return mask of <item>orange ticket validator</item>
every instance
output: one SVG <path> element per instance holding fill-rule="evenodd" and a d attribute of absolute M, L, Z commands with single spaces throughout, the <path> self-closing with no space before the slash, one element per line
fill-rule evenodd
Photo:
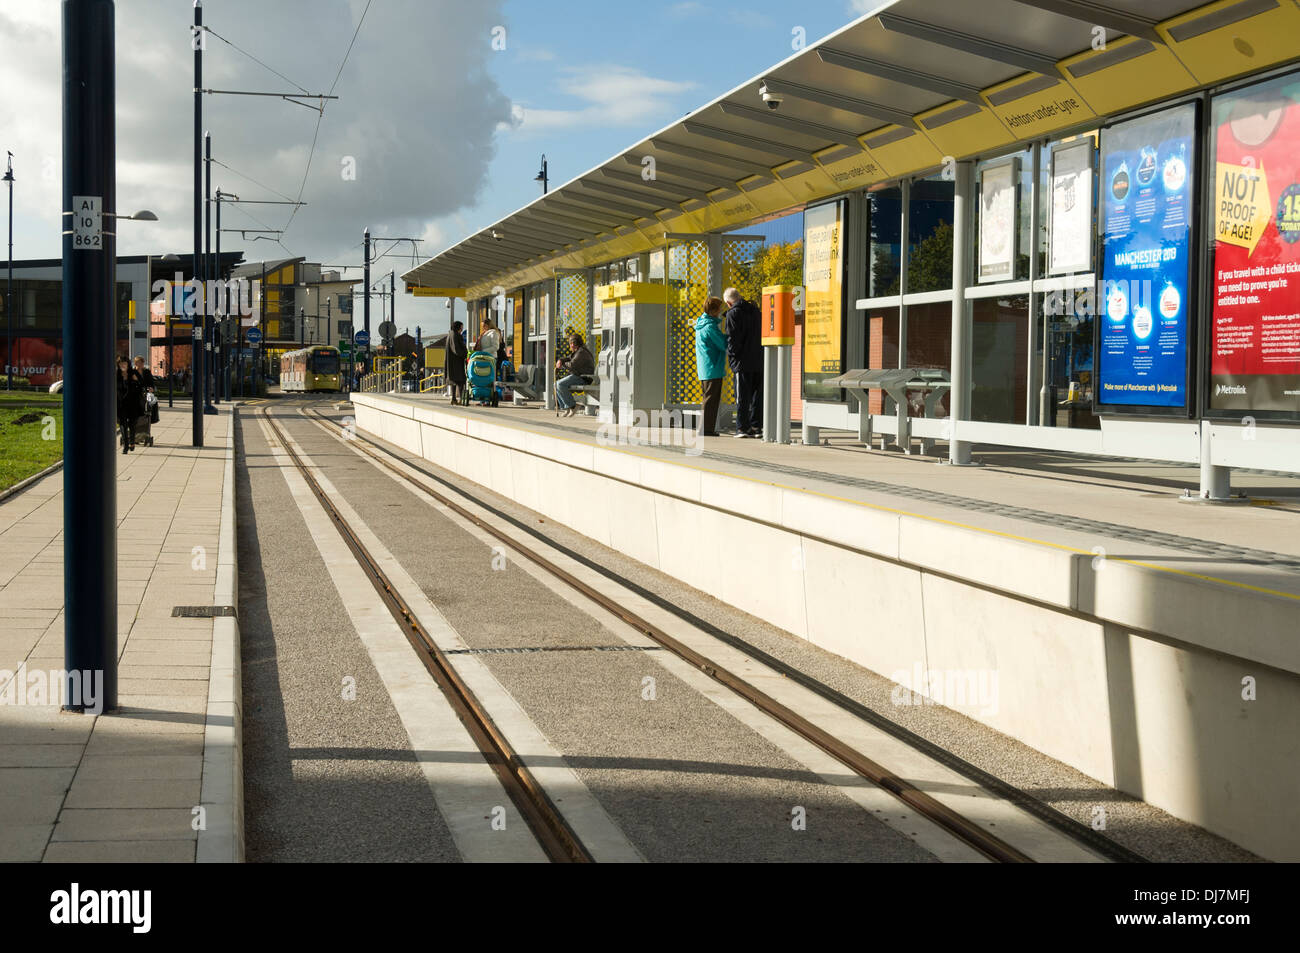
<path fill-rule="evenodd" d="M 802 288 L 794 286 L 767 286 L 762 289 L 762 320 L 761 343 L 765 346 L 789 346 L 794 344 L 795 313 L 796 299 L 802 297 Z"/>

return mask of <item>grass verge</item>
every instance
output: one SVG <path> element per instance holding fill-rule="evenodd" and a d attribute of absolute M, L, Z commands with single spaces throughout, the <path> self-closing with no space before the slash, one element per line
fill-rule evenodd
<path fill-rule="evenodd" d="M 63 413 L 61 403 L 29 408 L 8 406 L 0 402 L 0 490 L 6 489 L 48 467 L 63 457 Z"/>

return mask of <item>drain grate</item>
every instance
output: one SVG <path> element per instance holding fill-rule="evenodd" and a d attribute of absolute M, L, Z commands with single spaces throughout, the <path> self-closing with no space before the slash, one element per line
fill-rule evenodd
<path fill-rule="evenodd" d="M 171 617 L 196 618 L 233 617 L 238 614 L 234 606 L 224 605 L 226 606 L 173 606 Z"/>

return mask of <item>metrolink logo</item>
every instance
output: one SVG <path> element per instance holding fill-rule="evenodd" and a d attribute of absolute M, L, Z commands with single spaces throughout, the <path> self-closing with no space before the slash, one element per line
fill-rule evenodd
<path fill-rule="evenodd" d="M 88 714 L 99 715 L 103 710 L 103 670 L 28 670 L 24 662 L 16 671 L 0 670 L 0 705 L 23 706 L 46 706 L 55 705 L 82 710 Z"/>
<path fill-rule="evenodd" d="M 201 282 L 196 279 L 184 280 L 183 275 L 177 271 L 172 282 L 161 278 L 153 283 L 153 302 L 163 304 L 166 315 L 192 317 L 199 314 L 215 316 L 249 315 L 253 313 L 253 302 L 261 300 L 261 281 L 238 278 Z"/>
<path fill-rule="evenodd" d="M 1234 395 L 1246 395 L 1246 387 L 1242 385 L 1224 384 L 1220 383 L 1216 385 L 1215 392 L 1216 396 L 1225 394 Z"/>
<path fill-rule="evenodd" d="M 616 423 L 605 421 L 597 429 L 597 444 L 601 446 L 662 446 L 683 447 L 687 456 L 696 456 L 702 453 L 699 433 L 687 423 L 681 410 L 636 410 L 631 412 L 631 421 Z"/>
<path fill-rule="evenodd" d="M 73 882 L 68 890 L 58 890 L 51 894 L 50 922 L 57 925 L 131 925 L 135 934 L 149 933 L 151 927 L 151 890 L 82 890 L 77 882 Z"/>

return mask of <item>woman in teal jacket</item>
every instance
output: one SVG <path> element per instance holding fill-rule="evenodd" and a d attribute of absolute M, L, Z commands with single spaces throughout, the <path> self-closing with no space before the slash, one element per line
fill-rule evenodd
<path fill-rule="evenodd" d="M 698 377 L 703 393 L 702 413 L 699 434 L 703 436 L 717 436 L 716 422 L 722 391 L 722 381 L 726 368 L 726 338 L 721 329 L 719 319 L 725 303 L 717 297 L 710 297 L 705 303 L 705 313 L 698 318 L 695 324 L 695 341 Z"/>

